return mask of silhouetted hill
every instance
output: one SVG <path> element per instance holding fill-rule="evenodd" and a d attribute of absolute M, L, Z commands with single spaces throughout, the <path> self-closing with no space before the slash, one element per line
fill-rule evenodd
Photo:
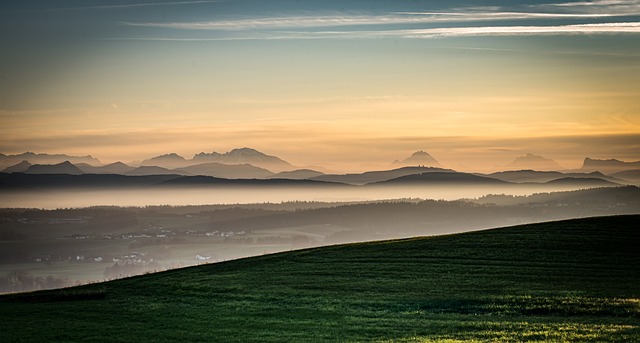
<path fill-rule="evenodd" d="M 335 186 L 333 187 L 340 186 L 347 187 L 348 185 L 336 183 L 308 180 L 278 179 L 231 179 L 219 178 L 208 176 L 184 176 L 165 181 L 159 184 L 159 186 L 223 186 L 227 185 L 240 186 Z"/>
<path fill-rule="evenodd" d="M 567 205 L 575 205 L 579 209 L 587 204 L 595 206 L 600 209 L 607 209 L 615 206 L 622 205 L 627 206 L 627 213 L 640 213 L 640 188 L 636 186 L 626 186 L 624 187 L 604 187 L 584 189 L 572 191 L 544 193 L 538 193 L 526 196 L 518 196 L 499 194 L 492 194 L 481 197 L 479 199 L 470 201 L 482 204 L 511 205 L 531 204 L 536 207 L 546 207 L 547 209 L 558 208 L 566 208 Z"/>
<path fill-rule="evenodd" d="M 612 174 L 611 175 L 611 176 L 625 180 L 631 181 L 636 183 L 640 182 L 640 170 L 629 170 L 625 171 L 619 172 Z"/>
<path fill-rule="evenodd" d="M 551 181 L 565 176 L 563 173 L 555 171 L 547 171 L 525 170 L 516 170 L 512 171 L 505 171 L 493 173 L 487 175 L 481 174 L 476 174 L 482 176 L 486 176 L 497 179 L 509 182 L 523 183 L 528 182 L 539 182 L 541 183 Z"/>
<path fill-rule="evenodd" d="M 635 328 L 640 312 L 636 303 L 639 296 L 640 234 L 637 215 L 580 219 L 509 227 L 453 235 L 361 243 L 300 250 L 217 263 L 66 289 L 1 296 L 0 329 L 6 342 L 95 341 L 148 342 L 283 342 L 306 341 L 322 342 L 415 341 L 582 341 L 615 342 L 638 342 L 640 334 Z"/>
<path fill-rule="evenodd" d="M 84 173 L 74 165 L 68 161 L 66 161 L 61 163 L 53 165 L 35 164 L 29 167 L 24 173 L 27 174 L 62 174 L 79 175 Z"/>
<path fill-rule="evenodd" d="M 565 178 L 595 178 L 600 179 L 614 183 L 625 184 L 624 180 L 621 180 L 617 178 L 605 175 L 599 172 L 583 173 L 565 173 L 553 171 L 518 170 L 520 171 L 510 171 L 498 172 L 486 175 L 482 174 L 477 174 L 475 175 L 486 176 L 505 181 L 521 183 L 544 183 L 555 180 Z"/>
<path fill-rule="evenodd" d="M 157 166 L 170 169 L 184 167 L 190 164 L 185 158 L 175 153 L 170 153 L 168 154 L 162 155 L 151 158 L 142 162 L 141 166 Z"/>
<path fill-rule="evenodd" d="M 436 172 L 451 171 L 447 169 L 429 167 L 403 167 L 397 169 L 382 171 L 373 171 L 355 174 L 346 174 L 342 175 L 336 174 L 329 174 L 310 178 L 313 180 L 334 182 L 347 183 L 356 185 L 360 185 L 390 180 L 396 178 L 403 176 L 416 174 Z"/>
<path fill-rule="evenodd" d="M 612 176 L 606 175 L 598 171 L 593 171 L 595 172 L 583 173 L 566 173 L 564 174 L 568 177 L 581 178 L 595 178 L 600 179 L 611 182 L 611 183 L 620 184 L 629 184 L 626 181 Z"/>
<path fill-rule="evenodd" d="M 215 152 L 209 153 L 202 152 L 197 154 L 193 157 L 192 161 L 196 163 L 214 162 L 226 164 L 249 164 L 277 172 L 287 170 L 291 170 L 293 166 L 289 163 L 275 156 L 267 155 L 257 150 L 245 147 L 245 148 L 234 149 L 223 154 Z"/>
<path fill-rule="evenodd" d="M 238 179 L 267 178 L 273 176 L 274 174 L 268 170 L 247 164 L 228 165 L 214 162 L 210 163 L 206 163 L 180 168 L 174 170 L 174 172 L 187 175 L 197 175 L 210 176 L 219 178 Z"/>
<path fill-rule="evenodd" d="M 1 173 L 0 180 L 6 189 L 50 189 L 76 187 L 81 188 L 109 188 L 132 187 L 146 187 L 159 184 L 164 181 L 181 176 L 177 175 L 161 175 L 131 176 L 111 174 L 84 174 L 80 175 L 60 174 L 27 174 L 19 173 L 7 174 Z"/>
<path fill-rule="evenodd" d="M 378 185 L 427 184 L 432 184 L 439 185 L 452 184 L 469 185 L 473 184 L 478 185 L 487 185 L 492 184 L 497 185 L 510 183 L 508 182 L 496 179 L 467 173 L 455 172 L 430 172 L 426 173 L 409 175 L 385 181 L 373 183 L 373 184 Z"/>
<path fill-rule="evenodd" d="M 157 166 L 142 166 L 131 170 L 125 173 L 125 175 L 133 175 L 131 176 L 138 175 L 136 176 L 145 175 L 185 175 L 187 172 L 182 173 Z"/>
<path fill-rule="evenodd" d="M 626 162 L 615 159 L 599 160 L 601 159 L 593 159 L 586 157 L 580 170 L 589 171 L 599 171 L 606 174 L 611 174 L 624 171 L 631 170 L 640 169 L 640 161 L 630 162 Z"/>
<path fill-rule="evenodd" d="M 25 172 L 29 169 L 28 168 L 32 166 L 32 164 L 25 160 L 15 165 L 8 167 L 1 172 L 4 173 L 12 173 L 16 172 L 21 173 Z"/>
<path fill-rule="evenodd" d="M 555 171 L 563 169 L 557 162 L 551 159 L 529 153 L 526 154 L 526 155 L 518 157 L 506 167 L 512 170 L 527 170 L 550 171 Z"/>
<path fill-rule="evenodd" d="M 546 184 L 551 185 L 562 185 L 564 186 L 569 185 L 574 186 L 595 187 L 600 187 L 619 186 L 620 184 L 615 183 L 604 180 L 597 178 L 584 178 L 567 177 L 563 178 L 546 182 Z"/>
<path fill-rule="evenodd" d="M 307 169 L 297 169 L 299 170 L 281 172 L 271 176 L 271 178 L 294 179 L 300 180 L 303 179 L 309 179 L 317 177 L 324 175 L 324 173 L 318 171 Z"/>
<path fill-rule="evenodd" d="M 205 176 L 188 176 L 166 173 L 157 173 L 138 175 L 98 174 L 84 174 L 80 175 L 60 174 L 48 174 L 0 173 L 0 188 L 11 189 L 30 189 L 75 187 L 98 188 L 108 187 L 113 188 L 144 187 L 213 186 L 220 185 L 243 186 L 297 186 L 350 187 L 344 184 L 318 181 L 304 180 L 274 179 L 228 179 Z M 155 166 L 149 172 L 157 171 Z"/>
<path fill-rule="evenodd" d="M 415 166 L 438 167 L 443 167 L 440 163 L 428 153 L 424 151 L 416 151 L 409 157 L 402 160 L 397 160 L 393 162 L 394 165 L 411 166 Z"/>
<path fill-rule="evenodd" d="M 121 162 L 117 162 L 102 166 L 95 167 L 91 165 L 82 163 L 75 165 L 80 169 L 87 174 L 124 174 L 136 168 L 127 165 Z"/>
<path fill-rule="evenodd" d="M 0 168 L 5 168 L 19 163 L 25 160 L 32 164 L 58 164 L 67 161 L 74 163 L 86 163 L 94 165 L 98 165 L 101 164 L 99 160 L 89 155 L 85 156 L 72 156 L 61 154 L 38 154 L 30 152 L 14 155 L 6 155 L 0 154 Z"/>

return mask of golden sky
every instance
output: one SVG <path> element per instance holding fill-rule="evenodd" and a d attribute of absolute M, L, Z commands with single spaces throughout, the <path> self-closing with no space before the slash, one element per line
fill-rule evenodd
<path fill-rule="evenodd" d="M 389 1 L 372 6 L 363 0 L 343 5 L 330 1 L 262 2 L 238 1 L 121 1 L 80 7 L 71 2 L 0 5 L 0 39 L 7 52 L 0 60 L 0 153 L 11 154 L 27 151 L 95 156 L 103 162 L 139 160 L 174 151 L 188 158 L 199 152 L 223 151 L 248 146 L 301 166 L 320 165 L 343 172 L 385 166 L 418 150 L 426 150 L 448 168 L 479 171 L 495 169 L 528 152 L 552 158 L 567 168 L 579 168 L 583 157 L 640 160 L 640 1 L 531 2 L 514 5 L 507 1 L 485 1 L 481 7 L 472 3 Z"/>

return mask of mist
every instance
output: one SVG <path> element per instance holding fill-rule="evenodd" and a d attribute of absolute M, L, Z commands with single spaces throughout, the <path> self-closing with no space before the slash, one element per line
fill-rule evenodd
<path fill-rule="evenodd" d="M 219 204 L 274 203 L 293 201 L 312 201 L 335 202 L 366 201 L 410 198 L 444 200 L 473 199 L 489 194 L 501 194 L 518 196 L 529 195 L 542 192 L 567 191 L 589 188 L 582 185 L 569 185 L 563 186 L 539 184 L 520 185 L 516 184 L 504 185 L 446 185 L 360 186 L 343 185 L 321 186 L 299 186 L 295 187 L 279 186 L 218 186 L 196 187 L 172 187 L 137 189 L 127 188 L 57 188 L 42 190 L 5 190 L 0 192 L 0 207 L 9 208 L 36 208 L 45 209 L 68 208 L 78 208 L 96 206 L 131 206 L 164 205 L 177 206 Z"/>

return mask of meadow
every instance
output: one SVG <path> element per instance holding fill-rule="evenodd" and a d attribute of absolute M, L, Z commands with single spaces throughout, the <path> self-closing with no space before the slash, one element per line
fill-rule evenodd
<path fill-rule="evenodd" d="M 340 245 L 286 252 L 180 269 L 71 288 L 0 296 L 0 340 L 4 342 L 123 342 L 142 341 L 165 342 L 185 341 L 238 342 L 429 342 L 487 341 L 508 342 L 532 341 L 629 342 L 640 340 L 640 215 L 580 219 L 525 225 L 451 235 Z"/>

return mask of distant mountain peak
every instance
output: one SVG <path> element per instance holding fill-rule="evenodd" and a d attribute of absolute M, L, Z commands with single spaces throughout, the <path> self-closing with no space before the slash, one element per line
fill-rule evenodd
<path fill-rule="evenodd" d="M 427 152 L 422 150 L 420 150 L 415 152 L 409 157 L 402 160 L 397 160 L 393 162 L 393 164 L 407 166 L 415 166 L 419 165 L 435 167 L 441 167 L 442 165 L 434 158 Z"/>
<path fill-rule="evenodd" d="M 258 155 L 265 155 L 265 154 L 254 149 L 246 147 L 242 147 L 244 148 L 236 148 L 231 150 L 228 154 L 234 154 L 234 153 Z"/>
<path fill-rule="evenodd" d="M 165 154 L 154 157 L 148 160 L 148 161 L 159 160 L 178 160 L 185 161 L 185 158 L 181 156 L 176 153 L 167 153 L 169 154 Z"/>
<path fill-rule="evenodd" d="M 2 170 L 3 173 L 20 173 L 25 172 L 27 169 L 33 165 L 26 160 L 23 160 L 23 161 L 15 165 L 5 168 L 7 169 Z"/>
<path fill-rule="evenodd" d="M 531 153 L 527 153 L 523 156 L 520 156 L 515 159 L 509 164 L 506 166 L 512 169 L 523 170 L 537 170 L 541 171 L 546 170 L 559 170 L 563 169 L 557 162 L 551 159 L 544 157 L 540 155 L 536 155 Z"/>
<path fill-rule="evenodd" d="M 222 154 L 217 152 L 206 153 L 204 152 L 199 153 L 194 156 L 193 161 L 212 162 L 217 162 L 227 164 L 249 164 L 273 170 L 279 171 L 291 169 L 292 165 L 278 157 L 265 154 L 253 148 L 244 147 L 242 148 L 237 148 Z"/>
<path fill-rule="evenodd" d="M 24 173 L 31 174 L 65 174 L 78 175 L 83 174 L 82 170 L 70 162 L 69 161 L 65 161 L 60 163 L 51 165 L 47 164 L 35 164 L 30 166 Z"/>
<path fill-rule="evenodd" d="M 516 160 L 533 161 L 551 161 L 551 159 L 546 158 L 540 155 L 536 155 L 531 153 L 527 153 L 523 156 L 517 157 Z"/>
<path fill-rule="evenodd" d="M 141 166 L 159 166 L 165 168 L 173 168 L 182 167 L 188 164 L 186 159 L 176 153 L 169 153 L 153 157 L 142 162 Z"/>

